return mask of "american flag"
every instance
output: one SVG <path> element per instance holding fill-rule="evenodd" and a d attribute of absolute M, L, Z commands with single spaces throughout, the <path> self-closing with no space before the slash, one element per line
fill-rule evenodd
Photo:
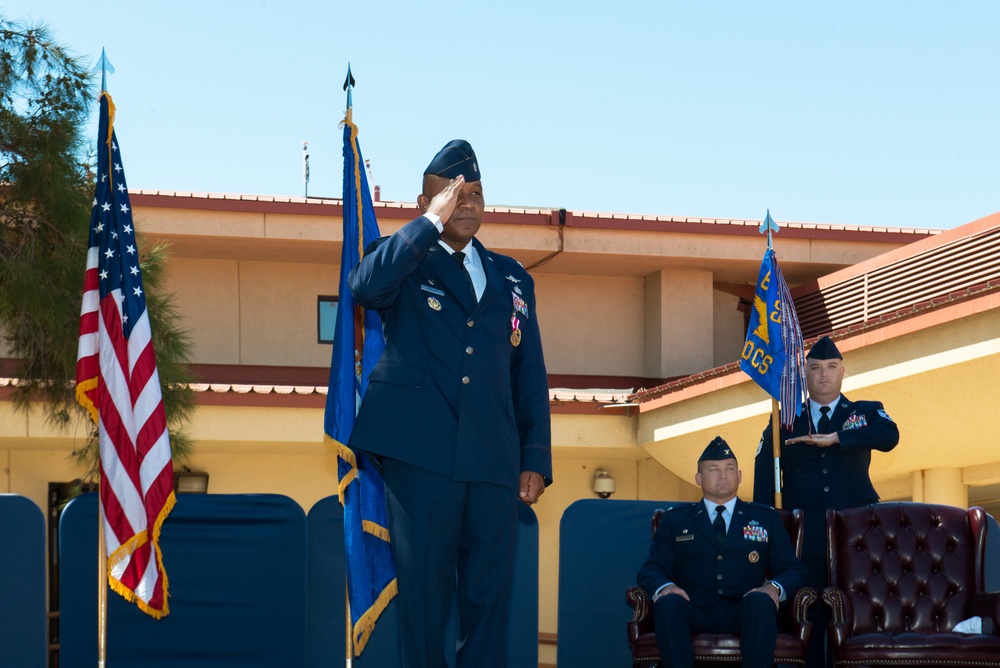
<path fill-rule="evenodd" d="M 168 614 L 167 581 L 158 544 L 161 526 L 174 504 L 173 473 L 168 432 L 151 335 L 131 209 L 119 148 L 113 129 L 114 106 L 109 94 L 101 93 L 98 144 L 98 170 L 92 214 L 81 312 L 76 380 L 76 398 L 89 411 L 98 428 L 100 459 L 100 496 L 110 587 L 148 614 L 158 619 Z"/>

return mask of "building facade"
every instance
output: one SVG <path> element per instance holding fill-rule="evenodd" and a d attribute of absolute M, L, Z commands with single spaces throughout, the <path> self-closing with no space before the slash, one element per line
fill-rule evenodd
<path fill-rule="evenodd" d="M 754 452 L 771 408 L 767 396 L 736 368 L 746 332 L 746 311 L 766 244 L 755 221 L 659 217 L 490 207 L 478 237 L 488 248 L 517 258 L 534 277 L 550 386 L 555 482 L 535 508 L 540 524 L 540 631 L 544 640 L 556 632 L 560 517 L 570 503 L 593 496 L 594 471 L 605 470 L 616 480 L 614 498 L 683 500 L 699 498 L 693 479 L 698 452 L 718 433 L 736 448 L 745 475 L 741 496 L 751 497 Z M 173 248 L 166 279 L 191 338 L 198 408 L 188 430 L 196 445 L 187 467 L 209 473 L 209 493 L 280 493 L 295 499 L 305 510 L 336 491 L 336 455 L 323 442 L 323 411 L 331 348 L 322 326 L 337 295 L 342 228 L 340 200 L 137 191 L 131 196 L 142 244 L 165 239 Z M 924 500 L 963 505 L 1000 497 L 1000 451 L 989 439 L 990 396 L 1000 374 L 1000 235 L 999 214 L 951 231 L 784 223 L 773 244 L 797 304 L 808 305 L 810 336 L 833 332 L 849 370 L 844 392 L 853 399 L 880 399 L 901 428 L 901 444 L 892 453 L 874 453 L 872 478 L 883 498 Z M 80 477 L 69 456 L 87 432 L 84 423 L 56 431 L 40 411 L 14 412 L 6 379 L 0 379 L 0 455 L 6 462 L 0 485 L 46 508 L 49 484 Z M 381 231 L 388 235 L 419 214 L 413 203 L 375 203 Z M 543 642 L 540 660 L 554 662 L 553 648 Z"/>

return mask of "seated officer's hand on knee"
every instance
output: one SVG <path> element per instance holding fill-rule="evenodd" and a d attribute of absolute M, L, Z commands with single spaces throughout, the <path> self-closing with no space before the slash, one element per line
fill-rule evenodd
<path fill-rule="evenodd" d="M 759 592 L 767 595 L 774 603 L 776 607 L 779 606 L 779 590 L 769 583 L 766 583 L 760 587 L 749 590 L 745 596 L 755 592 Z"/>
<path fill-rule="evenodd" d="M 653 602 L 654 603 L 661 598 L 669 594 L 676 594 L 689 601 L 689 597 L 686 591 L 676 585 L 671 583 L 660 588 L 654 595 Z"/>

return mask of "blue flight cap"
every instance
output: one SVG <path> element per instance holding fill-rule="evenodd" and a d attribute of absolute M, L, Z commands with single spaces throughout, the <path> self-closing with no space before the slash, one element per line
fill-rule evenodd
<path fill-rule="evenodd" d="M 424 172 L 425 175 L 432 175 L 452 179 L 460 175 L 465 177 L 466 182 L 480 181 L 481 177 L 476 156 L 470 144 L 464 140 L 452 140 L 443 147 L 434 157 Z"/>
<path fill-rule="evenodd" d="M 718 461 L 737 458 L 725 440 L 718 436 L 713 439 L 713 440 L 706 448 L 697 462 L 708 461 Z"/>
<path fill-rule="evenodd" d="M 829 336 L 822 336 L 812 347 L 806 357 L 809 359 L 825 360 L 838 359 L 843 359 L 842 355 L 832 340 Z"/>

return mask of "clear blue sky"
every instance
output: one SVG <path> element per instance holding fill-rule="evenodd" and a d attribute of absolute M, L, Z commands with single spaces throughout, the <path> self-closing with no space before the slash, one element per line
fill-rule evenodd
<path fill-rule="evenodd" d="M 60 42 L 95 63 L 103 46 L 117 71 L 107 85 L 119 110 L 116 127 L 131 188 L 301 196 L 303 139 L 310 142 L 312 195 L 340 197 L 342 173 L 340 121 L 346 104 L 342 86 L 349 60 L 356 78 L 354 113 L 362 148 L 385 200 L 414 201 L 425 165 L 450 138 L 467 138 L 479 154 L 488 204 L 647 214 L 760 219 L 769 207 L 776 220 L 860 225 L 951 228 L 1000 210 L 1000 2 L 856 1 L 814 2 L 522 1 L 449 3 L 364 0 L 107 2 L 12 0 L 0 9 L 7 19 L 45 21 Z"/>

